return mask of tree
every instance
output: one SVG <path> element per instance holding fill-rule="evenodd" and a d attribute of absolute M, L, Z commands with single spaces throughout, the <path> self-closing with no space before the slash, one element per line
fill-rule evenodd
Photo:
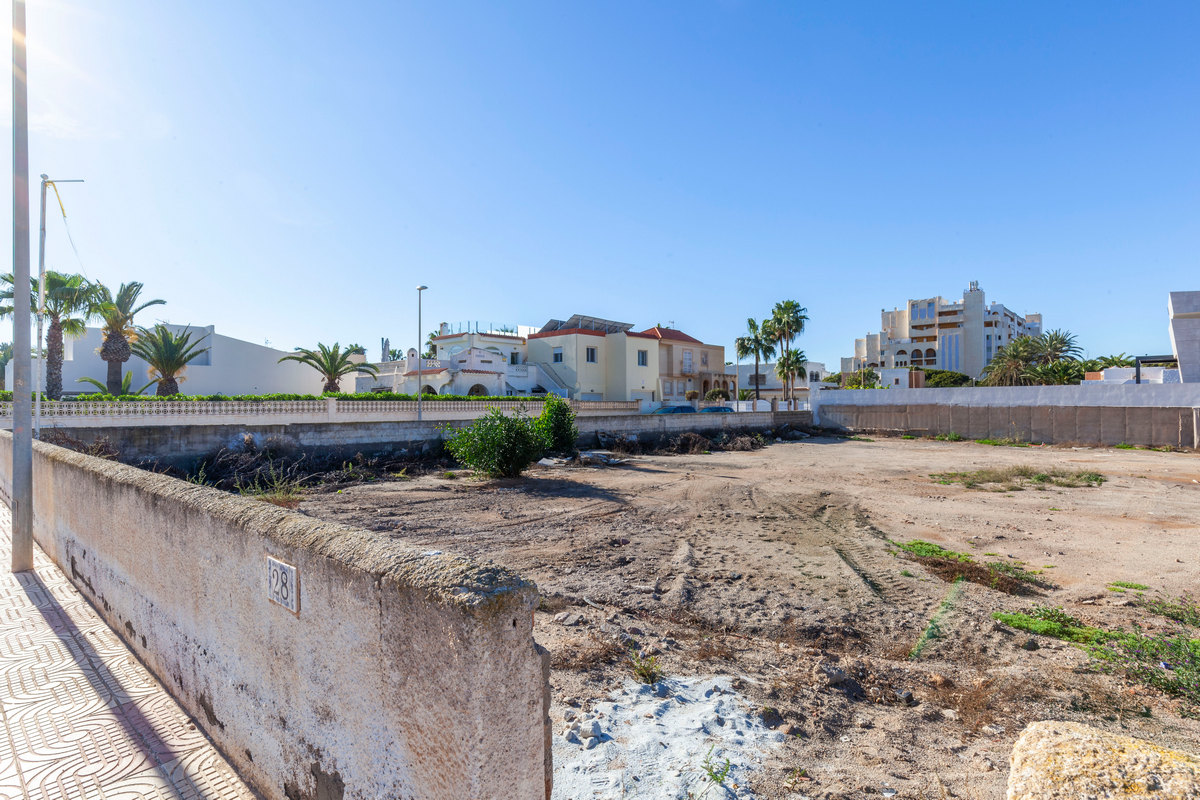
<path fill-rule="evenodd" d="M 799 350 L 789 350 L 780 356 L 776 364 L 776 373 L 783 383 L 790 386 L 794 381 L 797 374 L 806 374 L 806 368 L 807 358 L 804 352 Z"/>
<path fill-rule="evenodd" d="M 320 373 L 325 382 L 323 393 L 336 393 L 340 391 L 340 378 L 346 375 L 357 372 L 363 372 L 373 376 L 377 374 L 377 367 L 368 363 L 359 364 L 350 360 L 351 351 L 342 349 L 336 341 L 332 347 L 319 343 L 316 351 L 297 348 L 297 352 L 280 358 L 278 362 L 293 361 L 309 365 Z"/>
<path fill-rule="evenodd" d="M 115 396 L 132 395 L 142 395 L 151 386 L 158 382 L 153 380 L 148 383 L 136 391 L 132 391 L 132 372 L 125 372 L 118 387 L 118 391 L 114 392 L 110 391 L 109 386 L 96 379 L 89 377 L 78 378 L 77 382 L 90 384 L 96 387 L 99 393 Z"/>
<path fill-rule="evenodd" d="M 1027 368 L 1026 377 L 1029 382 L 1035 385 L 1064 385 L 1080 383 L 1084 377 L 1083 365 L 1078 361 L 1071 359 L 1062 359 L 1051 362 L 1035 364 Z"/>
<path fill-rule="evenodd" d="M 928 388 L 951 388 L 965 386 L 971 382 L 970 376 L 956 371 L 932 369 L 924 370 L 926 378 L 925 386 Z"/>
<path fill-rule="evenodd" d="M 0 344 L 0 391 L 5 390 L 5 381 L 4 372 L 8 364 L 12 360 L 13 354 L 13 347 L 12 343 Z"/>
<path fill-rule="evenodd" d="M 748 334 L 735 340 L 735 346 L 736 354 L 739 359 L 753 356 L 755 360 L 755 382 L 754 391 L 756 403 L 760 398 L 760 390 L 758 377 L 760 360 L 768 361 L 776 355 L 772 337 L 769 328 L 765 322 L 761 326 L 754 318 L 748 318 L 747 323 Z"/>
<path fill-rule="evenodd" d="M 98 355 L 107 363 L 106 390 L 109 395 L 121 395 L 123 364 L 129 360 L 132 354 L 131 344 L 138 336 L 133 324 L 134 316 L 149 306 L 165 304 L 165 300 L 155 299 L 138 305 L 138 300 L 144 284 L 135 281 L 121 284 L 115 296 L 103 284 L 96 284 L 96 298 L 98 305 L 98 314 L 103 322 L 103 342 Z"/>
<path fill-rule="evenodd" d="M 79 337 L 86 331 L 86 323 L 98 314 L 97 290 L 95 285 L 82 276 L 47 271 L 45 275 L 45 315 L 49 320 L 46 343 L 46 374 L 45 397 L 56 401 L 62 397 L 62 367 L 64 352 L 64 336 Z M 0 306 L 0 318 L 13 314 L 15 292 L 14 279 L 11 273 L 0 277 L 0 284 L 6 287 L 0 293 L 0 302 L 11 301 L 8 305 Z M 38 305 L 38 291 L 37 278 L 32 278 L 30 290 L 31 310 L 36 314 Z"/>
<path fill-rule="evenodd" d="M 1028 369 L 1039 360 L 1043 349 L 1038 340 L 1028 336 L 1023 336 L 1012 340 L 998 350 L 983 372 L 983 384 L 990 386 L 1008 386 L 1029 385 Z"/>
<path fill-rule="evenodd" d="M 791 343 L 795 338 L 803 333 L 805 323 L 808 319 L 806 309 L 793 300 L 786 300 L 777 303 L 773 309 L 771 317 L 771 327 L 774 332 L 776 340 L 782 345 L 784 358 L 790 351 Z M 789 401 L 792 397 L 793 387 L 789 380 L 786 396 Z"/>
<path fill-rule="evenodd" d="M 352 355 L 366 355 L 366 348 L 359 344 L 355 343 L 348 345 L 345 349 L 345 353 Z"/>
<path fill-rule="evenodd" d="M 1123 352 L 1120 354 L 1105 356 L 1098 359 L 1102 368 L 1121 367 L 1135 367 L 1135 361 L 1133 357 L 1128 356 Z"/>
<path fill-rule="evenodd" d="M 878 386 L 879 376 L 872 368 L 864 368 L 850 372 L 844 373 L 845 379 L 845 388 L 849 389 L 874 388 Z"/>
<path fill-rule="evenodd" d="M 159 323 L 152 330 L 141 326 L 137 330 L 137 339 L 131 346 L 132 353 L 149 363 L 148 376 L 156 385 L 156 396 L 171 396 L 179 394 L 179 383 L 185 379 L 181 376 L 189 363 L 210 349 L 199 347 L 200 343 L 207 338 L 207 334 L 194 342 L 190 341 L 192 333 L 186 327 L 183 332 L 175 334 L 165 324 Z"/>
<path fill-rule="evenodd" d="M 429 359 L 433 359 L 437 358 L 437 345 L 435 341 L 438 335 L 436 332 L 430 332 L 427 337 L 425 353 L 420 356 L 422 358 Z"/>
<path fill-rule="evenodd" d="M 1076 336 L 1065 330 L 1055 329 L 1044 333 L 1034 341 L 1037 348 L 1037 360 L 1043 364 L 1048 364 L 1062 360 L 1075 360 L 1082 352 L 1082 348 L 1078 345 Z"/>

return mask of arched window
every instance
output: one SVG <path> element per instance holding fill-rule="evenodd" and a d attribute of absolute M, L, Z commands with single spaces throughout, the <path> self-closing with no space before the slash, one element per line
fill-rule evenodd
<path fill-rule="evenodd" d="M 437 391 L 430 385 L 426 385 L 422 387 L 421 393 L 425 395 L 437 395 Z"/>
<path fill-rule="evenodd" d="M 931 349 L 926 349 L 925 354 L 925 358 L 926 362 L 930 365 L 936 363 L 937 354 L 935 350 Z"/>
<path fill-rule="evenodd" d="M 485 386 L 481 384 L 474 384 L 468 391 L 468 396 L 487 396 L 487 390 Z"/>

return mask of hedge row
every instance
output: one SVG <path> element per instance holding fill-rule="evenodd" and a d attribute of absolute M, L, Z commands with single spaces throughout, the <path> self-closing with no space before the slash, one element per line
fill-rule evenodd
<path fill-rule="evenodd" d="M 69 400 L 93 402 L 133 401 L 212 402 L 238 401 L 247 402 L 286 401 L 306 401 L 319 400 L 331 397 L 340 400 L 371 401 L 416 401 L 416 395 L 392 393 L 341 393 L 321 395 L 283 393 L 256 395 L 176 395 L 161 397 L 150 395 L 126 395 L 116 396 L 98 393 L 80 395 Z M 525 401 L 540 402 L 544 400 L 544 396 L 486 396 L 430 395 L 423 395 L 423 402 L 468 401 Z M 2 391 L 0 395 L 0 401 L 13 401 L 12 391 Z"/>

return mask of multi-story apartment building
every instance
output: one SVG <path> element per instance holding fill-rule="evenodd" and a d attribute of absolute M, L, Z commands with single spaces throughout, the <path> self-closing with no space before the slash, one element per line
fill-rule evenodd
<path fill-rule="evenodd" d="M 703 398 L 712 388 L 722 388 L 731 392 L 736 387 L 730 377 L 725 374 L 724 347 L 720 345 L 710 345 L 677 329 L 655 326 L 641 333 L 642 336 L 650 336 L 658 340 L 659 387 L 663 401 L 677 401 L 686 399 L 687 391 L 698 391 Z"/>
<path fill-rule="evenodd" d="M 986 304 L 984 291 L 973 280 L 959 301 L 951 302 L 940 296 L 909 301 L 905 309 L 881 310 L 881 331 L 856 340 L 854 356 L 841 359 L 842 372 L 868 368 L 922 367 L 957 371 L 977 379 L 1000 348 L 1019 336 L 1039 336 L 1042 331 L 1042 314 L 1020 315 L 1000 303 Z"/>

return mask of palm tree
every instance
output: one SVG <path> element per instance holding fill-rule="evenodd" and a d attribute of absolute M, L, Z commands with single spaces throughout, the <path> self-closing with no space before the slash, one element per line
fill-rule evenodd
<path fill-rule="evenodd" d="M 44 312 L 49 321 L 46 344 L 46 376 L 45 397 L 56 401 L 62 397 L 62 366 L 64 354 L 64 336 L 78 337 L 84 334 L 87 322 L 98 314 L 97 290 L 95 285 L 82 276 L 47 271 L 45 275 Z M 0 301 L 13 301 L 16 293 L 12 273 L 0 277 L 0 285 L 7 286 L 0 293 Z M 37 278 L 31 281 L 30 296 L 31 308 L 36 314 L 38 303 Z M 0 306 L 0 318 L 13 313 L 14 305 Z"/>
<path fill-rule="evenodd" d="M 13 354 L 13 343 L 0 344 L 0 391 L 5 390 L 5 381 L 4 372 L 8 363 L 12 360 Z"/>
<path fill-rule="evenodd" d="M 175 334 L 165 325 L 159 322 L 152 330 L 140 326 L 137 330 L 137 339 L 131 346 L 132 353 L 149 363 L 148 375 L 157 386 L 156 396 L 170 396 L 179 394 L 179 383 L 188 363 L 209 350 L 209 348 L 198 348 L 206 335 L 192 343 L 190 329 L 185 328 L 183 332 Z"/>
<path fill-rule="evenodd" d="M 1085 376 L 1081 362 L 1071 359 L 1061 359 L 1048 363 L 1035 364 L 1027 368 L 1025 376 L 1030 382 L 1036 385 L 1058 385 L 1079 384 Z"/>
<path fill-rule="evenodd" d="M 1097 359 L 1103 368 L 1116 367 L 1135 367 L 1135 361 L 1133 357 L 1128 356 L 1123 352 L 1119 354 L 1106 356 Z"/>
<path fill-rule="evenodd" d="M 1077 359 L 1082 352 L 1082 348 L 1078 345 L 1076 336 L 1065 330 L 1056 329 L 1044 333 L 1035 340 L 1038 348 L 1037 356 L 1039 361 L 1044 364 L 1048 364 L 1061 360 L 1070 360 Z"/>
<path fill-rule="evenodd" d="M 345 375 L 357 372 L 364 372 L 374 376 L 378 371 L 374 365 L 366 363 L 359 364 L 350 360 L 351 351 L 342 349 L 336 341 L 332 347 L 319 343 L 317 351 L 298 348 L 296 353 L 282 357 L 278 362 L 295 361 L 309 365 L 321 374 L 325 382 L 323 393 L 338 393 L 340 389 L 339 380 Z"/>
<path fill-rule="evenodd" d="M 1030 380 L 1027 374 L 1028 369 L 1039 360 L 1042 349 L 1039 340 L 1026 335 L 1012 340 L 998 350 L 983 372 L 984 377 L 982 384 L 990 386 L 1007 386 L 1028 385 Z"/>
<path fill-rule="evenodd" d="M 97 283 L 97 299 L 99 303 L 99 315 L 103 322 L 103 343 L 98 355 L 107 363 L 106 393 L 113 395 L 122 394 L 122 366 L 132 356 L 131 343 L 136 340 L 137 334 L 132 324 L 135 315 L 149 306 L 165 304 L 165 300 L 155 299 L 138 305 L 138 299 L 144 284 L 136 282 L 122 283 L 114 298 L 108 287 Z"/>
<path fill-rule="evenodd" d="M 756 404 L 760 397 L 760 392 L 758 379 L 760 359 L 768 361 L 775 356 L 775 350 L 769 326 L 765 321 L 761 327 L 755 319 L 749 318 L 747 322 L 748 335 L 735 339 L 735 348 L 736 354 L 739 359 L 753 356 L 755 360 L 755 385 L 754 389 Z"/>
<path fill-rule="evenodd" d="M 117 392 L 110 391 L 109 385 L 91 377 L 81 377 L 76 380 L 80 383 L 87 383 L 95 386 L 100 393 L 116 396 L 133 395 L 142 395 L 150 386 L 154 385 L 157 381 L 153 380 L 148 383 L 135 392 L 132 389 L 132 372 L 126 372 L 117 388 Z"/>
<path fill-rule="evenodd" d="M 806 374 L 807 355 L 801 350 L 790 350 L 780 357 L 776 365 L 776 373 L 783 382 L 790 385 L 798 374 Z"/>
<path fill-rule="evenodd" d="M 791 342 L 798 336 L 803 333 L 805 323 L 808 319 L 806 309 L 793 300 L 786 300 L 777 303 L 772 310 L 771 321 L 776 340 L 783 346 L 783 357 L 787 357 L 790 351 Z M 789 380 L 787 387 L 787 400 L 791 400 L 793 388 Z"/>

